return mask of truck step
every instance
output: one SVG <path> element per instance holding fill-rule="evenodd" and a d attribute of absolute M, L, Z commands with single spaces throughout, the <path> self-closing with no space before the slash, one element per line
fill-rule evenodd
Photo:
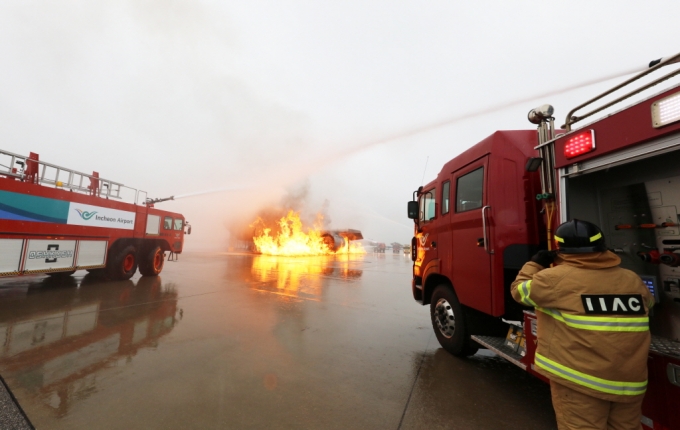
<path fill-rule="evenodd" d="M 506 337 L 482 336 L 472 335 L 471 339 L 502 357 L 524 370 L 526 370 L 526 365 L 520 362 L 523 358 L 521 355 L 505 345 Z"/>
<path fill-rule="evenodd" d="M 653 335 L 651 341 L 650 350 L 659 354 L 662 355 L 677 359 L 680 359 L 680 342 Z"/>

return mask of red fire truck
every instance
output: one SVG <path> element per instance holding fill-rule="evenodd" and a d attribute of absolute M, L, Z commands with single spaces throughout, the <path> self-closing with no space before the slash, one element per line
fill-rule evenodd
<path fill-rule="evenodd" d="M 559 224 L 575 217 L 600 225 L 610 249 L 622 258 L 622 266 L 637 272 L 657 299 L 650 320 L 652 343 L 649 358 L 649 384 L 643 407 L 643 425 L 652 429 L 680 429 L 680 341 L 680 170 L 680 84 L 641 100 L 644 91 L 680 73 L 665 67 L 680 60 L 680 54 L 657 63 L 638 75 L 570 111 L 561 130 L 555 130 L 552 106 L 544 105 L 529 112 L 529 120 L 538 126 L 537 131 L 498 131 L 445 164 L 435 180 L 417 190 L 408 206 L 408 216 L 416 222 L 412 247 L 413 271 L 412 290 L 415 300 L 430 307 L 433 328 L 442 347 L 457 356 L 473 355 L 479 347 L 488 348 L 521 368 L 541 378 L 533 369 L 536 340 L 536 319 L 534 311 L 513 301 L 508 288 L 525 262 L 538 250 L 554 247 L 552 231 Z M 616 112 L 604 111 L 625 100 L 637 100 Z M 579 124 L 587 118 L 594 118 L 588 125 Z"/>
<path fill-rule="evenodd" d="M 153 203 L 167 199 L 148 200 L 146 193 L 100 177 L 97 171 L 90 175 L 41 161 L 37 153 L 31 153 L 28 157 L 0 150 L 0 277 L 42 273 L 54 276 L 70 275 L 81 268 L 113 279 L 124 280 L 133 276 L 138 267 L 143 276 L 157 276 L 163 268 L 166 251 L 172 255 L 182 253 L 185 230 L 190 233 L 190 227 L 181 214 L 154 209 Z"/>

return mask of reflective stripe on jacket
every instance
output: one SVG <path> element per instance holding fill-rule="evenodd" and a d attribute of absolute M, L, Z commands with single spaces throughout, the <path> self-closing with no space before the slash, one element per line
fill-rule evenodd
<path fill-rule="evenodd" d="M 639 382 L 632 382 L 612 381 L 592 376 L 564 366 L 537 353 L 535 357 L 535 362 L 536 366 L 552 374 L 582 386 L 587 387 L 599 392 L 608 393 L 619 395 L 635 395 L 644 394 L 647 386 L 647 381 Z"/>
<path fill-rule="evenodd" d="M 653 298 L 638 276 L 633 272 L 619 267 L 620 258 L 611 252 L 582 254 L 558 254 L 555 268 L 545 269 L 537 263 L 530 262 L 525 264 L 511 288 L 512 297 L 521 304 L 537 308 L 538 344 L 535 360 L 536 370 L 548 378 L 578 391 L 609 401 L 632 401 L 633 397 L 643 395 L 646 389 L 648 352 L 650 340 L 648 310 L 653 304 Z M 604 300 L 615 305 L 605 306 Z"/>
<path fill-rule="evenodd" d="M 564 314 L 556 309 L 542 308 L 535 304 L 530 297 L 530 292 L 531 280 L 522 282 L 518 288 L 520 296 L 520 302 L 528 306 L 534 307 L 539 311 L 544 313 L 562 322 L 571 327 L 588 330 L 609 331 L 631 331 L 636 332 L 649 330 L 649 320 L 648 316 L 640 317 L 615 317 L 585 316 Z"/>

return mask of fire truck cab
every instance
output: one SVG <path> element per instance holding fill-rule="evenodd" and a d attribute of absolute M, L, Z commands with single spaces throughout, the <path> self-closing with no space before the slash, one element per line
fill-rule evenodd
<path fill-rule="evenodd" d="M 24 156 L 0 150 L 0 277 L 44 273 L 55 276 L 69 275 L 82 269 L 118 280 L 132 278 L 138 267 L 141 275 L 156 276 L 163 268 L 166 252 L 173 256 L 182 252 L 185 230 L 190 228 L 181 214 L 159 210 L 153 207 L 153 201 L 146 198 L 146 193 L 100 177 L 98 173 L 87 174 L 41 161 L 36 153 Z"/>
<path fill-rule="evenodd" d="M 552 230 L 569 219 L 583 219 L 601 226 L 608 248 L 622 258 L 621 266 L 637 273 L 657 299 L 650 318 L 652 341 L 649 358 L 649 384 L 643 407 L 643 426 L 652 429 L 680 429 L 680 411 L 677 407 L 680 385 L 680 85 L 673 86 L 577 128 L 575 124 L 680 74 L 679 68 L 645 84 L 642 78 L 680 60 L 680 54 L 658 63 L 620 85 L 571 110 L 561 131 L 554 128 L 553 108 L 547 104 L 529 112 L 529 120 L 539 127 L 530 131 L 498 131 L 445 164 L 435 180 L 418 189 L 408 207 L 408 215 L 415 223 L 412 245 L 413 272 L 412 289 L 414 299 L 430 308 L 433 328 L 442 347 L 459 357 L 473 354 L 481 347 L 490 349 L 538 378 L 532 367 L 536 342 L 536 321 L 534 310 L 515 303 L 508 290 L 522 265 L 539 249 L 554 248 Z M 601 101 L 621 89 L 629 92 L 611 101 Z M 575 115 L 588 107 L 592 111 Z"/>

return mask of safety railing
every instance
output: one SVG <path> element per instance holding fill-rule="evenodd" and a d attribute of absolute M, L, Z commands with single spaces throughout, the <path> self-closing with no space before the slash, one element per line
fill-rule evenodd
<path fill-rule="evenodd" d="M 39 160 L 37 154 L 32 153 L 28 156 L 19 155 L 8 151 L 0 150 L 0 175 L 25 182 L 30 182 L 42 185 L 100 197 L 134 201 L 135 204 L 143 204 L 147 197 L 145 192 L 126 186 L 121 183 L 99 177 L 97 172 L 88 174 L 52 164 Z"/>
<path fill-rule="evenodd" d="M 672 71 L 619 97 L 588 112 L 577 116 L 575 113 L 580 110 L 637 81 L 644 77 L 657 71 L 667 65 L 680 62 L 680 53 L 673 56 L 659 60 L 651 62 L 649 68 L 622 83 L 574 108 L 567 115 L 565 123 L 562 127 L 568 132 L 572 129 L 572 125 L 627 99 L 675 76 L 680 74 L 680 68 Z"/>

